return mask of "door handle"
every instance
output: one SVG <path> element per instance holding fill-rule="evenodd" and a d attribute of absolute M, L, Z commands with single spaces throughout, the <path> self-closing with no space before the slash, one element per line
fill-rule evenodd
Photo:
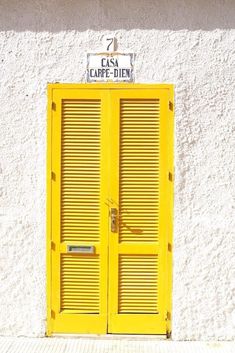
<path fill-rule="evenodd" d="M 117 227 L 118 229 L 117 225 L 118 217 L 118 210 L 115 208 L 111 208 L 110 214 L 111 218 L 111 232 L 112 232 L 116 233 L 117 231 Z"/>

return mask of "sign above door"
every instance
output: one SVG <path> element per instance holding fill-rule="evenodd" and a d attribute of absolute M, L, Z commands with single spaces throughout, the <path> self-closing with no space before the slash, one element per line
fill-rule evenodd
<path fill-rule="evenodd" d="M 114 37 L 110 37 L 106 36 L 104 40 L 105 42 L 105 52 L 97 53 L 87 53 L 87 82 L 134 82 L 134 53 L 120 53 L 115 51 L 116 47 L 116 40 Z"/>

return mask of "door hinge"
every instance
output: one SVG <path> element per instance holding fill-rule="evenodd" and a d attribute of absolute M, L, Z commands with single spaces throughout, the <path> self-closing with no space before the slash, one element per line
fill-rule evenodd
<path fill-rule="evenodd" d="M 53 310 L 51 310 L 51 318 L 54 319 L 55 319 L 55 311 Z"/>
<path fill-rule="evenodd" d="M 52 101 L 51 104 L 51 109 L 55 111 L 56 109 L 56 103 Z"/>
<path fill-rule="evenodd" d="M 173 182 L 174 178 L 173 173 L 172 172 L 168 172 L 168 180 L 172 182 Z"/>
<path fill-rule="evenodd" d="M 173 102 L 169 101 L 169 110 L 172 111 L 173 111 Z"/>
<path fill-rule="evenodd" d="M 171 313 L 167 311 L 165 317 L 165 321 L 170 321 L 171 319 Z"/>
<path fill-rule="evenodd" d="M 55 250 L 56 246 L 54 242 L 52 240 L 51 242 L 51 250 Z"/>
<path fill-rule="evenodd" d="M 51 178 L 54 182 L 56 179 L 56 175 L 52 170 L 51 172 Z"/>
<path fill-rule="evenodd" d="M 171 252 L 172 252 L 172 246 L 169 242 L 168 244 L 168 251 Z"/>

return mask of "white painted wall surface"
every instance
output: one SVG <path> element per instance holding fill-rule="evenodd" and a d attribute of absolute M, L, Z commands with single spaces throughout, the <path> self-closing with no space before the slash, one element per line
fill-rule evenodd
<path fill-rule="evenodd" d="M 0 335 L 43 336 L 45 331 L 45 195 L 46 115 L 46 87 L 48 82 L 85 82 L 86 53 L 100 49 L 103 34 L 114 33 L 118 39 L 120 51 L 136 52 L 136 82 L 167 82 L 175 84 L 175 138 L 175 175 L 174 271 L 173 310 L 173 340 L 188 339 L 231 339 L 235 337 L 234 254 L 235 208 L 234 202 L 235 182 L 235 0 L 229 0 L 151 0 L 69 0 L 28 0 L 23 2 L 0 0 L 0 141 L 1 151 L 0 184 L 1 188 L 0 231 Z"/>

